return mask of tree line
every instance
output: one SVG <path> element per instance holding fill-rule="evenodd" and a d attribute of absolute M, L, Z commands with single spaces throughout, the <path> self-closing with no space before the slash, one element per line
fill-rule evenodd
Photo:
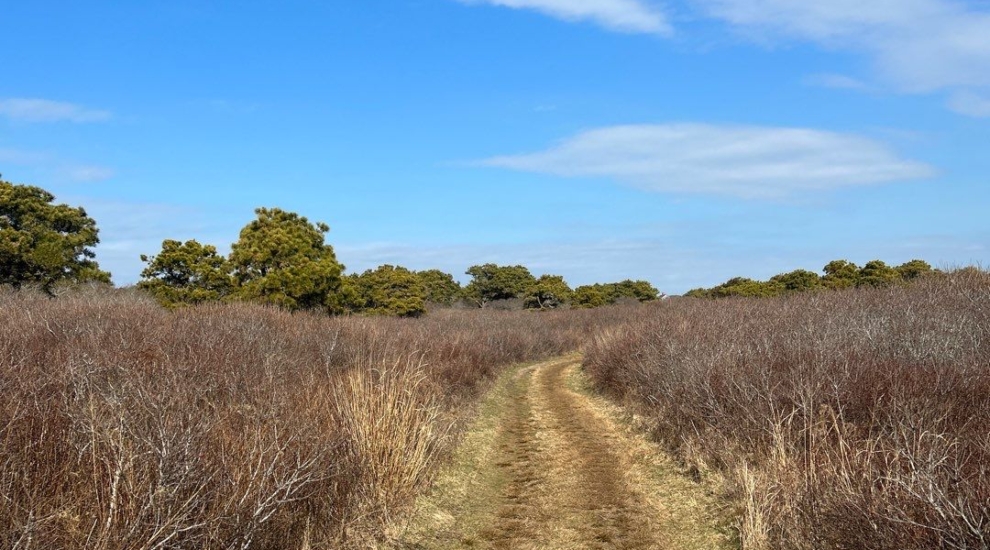
<path fill-rule="evenodd" d="M 869 261 L 861 267 L 847 260 L 833 260 L 823 267 L 822 275 L 811 271 L 800 269 L 776 275 L 764 282 L 743 277 L 735 277 L 713 288 L 698 288 L 687 291 L 686 296 L 702 298 L 721 298 L 733 296 L 756 297 L 772 297 L 790 293 L 823 290 L 837 290 L 860 287 L 878 288 L 904 283 L 937 273 L 926 261 L 915 259 L 897 266 L 889 266 L 881 260 Z"/>
<path fill-rule="evenodd" d="M 146 265 L 136 286 L 147 292 L 166 308 L 222 301 L 256 301 L 291 310 L 323 310 L 330 314 L 358 313 L 376 315 L 418 316 L 426 312 L 428 304 L 484 308 L 498 305 L 540 310 L 565 307 L 588 308 L 613 304 L 622 300 L 651 301 L 660 294 L 649 282 L 627 280 L 615 283 L 587 285 L 572 289 L 560 274 L 535 277 L 524 265 L 502 266 L 491 263 L 469 267 L 470 282 L 463 286 L 450 274 L 437 269 L 418 271 L 386 264 L 359 274 L 347 274 L 325 237 L 330 228 L 323 222 L 310 222 L 306 217 L 277 208 L 257 208 L 256 217 L 241 230 L 228 255 L 220 254 L 216 246 L 195 241 L 164 240 L 158 254 L 140 256 Z M 82 208 L 53 204 L 54 195 L 38 187 L 14 184 L 0 179 L 0 283 L 18 287 L 29 283 L 53 295 L 59 283 L 110 282 L 110 274 L 99 267 L 92 248 L 99 243 L 97 224 Z"/>
<path fill-rule="evenodd" d="M 401 266 L 385 265 L 356 274 L 343 274 L 344 268 L 323 238 L 329 228 L 324 223 L 312 223 L 305 217 L 275 208 L 258 208 L 257 218 L 242 229 L 227 258 L 219 254 L 216 247 L 195 241 L 165 240 L 158 255 L 140 257 L 147 265 L 137 286 L 149 292 L 165 307 L 172 308 L 213 301 L 248 300 L 276 305 L 290 310 L 321 309 L 331 314 L 352 313 L 416 317 L 426 312 L 428 305 L 486 308 L 494 304 L 541 310 L 569 307 L 585 308 L 613 304 L 624 298 L 648 301 L 658 298 L 659 292 L 646 281 L 628 281 L 571 288 L 560 274 L 535 277 L 524 265 L 502 266 L 492 263 L 472 266 L 466 272 L 472 279 L 464 287 L 450 274 L 437 269 L 415 271 Z"/>

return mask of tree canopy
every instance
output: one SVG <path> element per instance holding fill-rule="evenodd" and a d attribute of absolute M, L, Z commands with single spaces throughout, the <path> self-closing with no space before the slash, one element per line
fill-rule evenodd
<path fill-rule="evenodd" d="M 149 265 L 141 273 L 142 279 L 137 286 L 148 291 L 164 306 L 171 308 L 223 299 L 231 294 L 235 288 L 230 265 L 224 257 L 218 254 L 214 246 L 201 244 L 195 240 L 189 240 L 183 243 L 175 240 L 164 240 L 162 246 L 162 251 L 156 256 L 141 255 L 141 260 Z"/>
<path fill-rule="evenodd" d="M 577 308 L 594 308 L 609 305 L 609 297 L 600 284 L 593 285 L 585 285 L 577 287 L 574 291 L 572 297 L 572 307 Z"/>
<path fill-rule="evenodd" d="M 0 283 L 19 287 L 25 284 L 36 284 L 50 294 L 57 283 L 64 281 L 76 283 L 90 281 L 110 283 L 110 274 L 100 269 L 91 248 L 99 243 L 96 221 L 89 217 L 83 208 L 53 203 L 54 195 L 38 187 L 11 183 L 0 179 Z"/>
<path fill-rule="evenodd" d="M 330 310 L 339 310 L 338 291 L 340 287 L 343 267 L 337 260 L 332 247 L 324 243 L 324 236 L 330 229 L 325 223 L 311 223 L 303 216 L 276 208 L 260 208 L 255 211 L 258 216 L 241 230 L 239 240 L 231 246 L 230 262 L 238 285 L 237 298 L 266 302 L 290 309 L 326 308 Z"/>
<path fill-rule="evenodd" d="M 526 289 L 524 299 L 524 307 L 532 309 L 552 309 L 560 307 L 570 302 L 573 292 L 561 275 L 542 275 Z"/>
<path fill-rule="evenodd" d="M 822 278 L 822 284 L 827 288 L 838 290 L 839 289 L 848 288 L 856 286 L 859 275 L 859 269 L 857 265 L 851 262 L 844 260 L 833 260 L 826 265 L 823 269 L 825 274 Z"/>
<path fill-rule="evenodd" d="M 572 306 L 576 308 L 591 308 L 614 304 L 623 299 L 634 299 L 641 302 L 656 300 L 660 293 L 653 285 L 646 281 L 640 280 L 626 280 L 615 283 L 584 285 L 575 289 L 572 298 Z"/>
<path fill-rule="evenodd" d="M 526 267 L 520 265 L 512 266 L 499 266 L 492 263 L 470 267 L 465 273 L 473 278 L 464 290 L 465 296 L 482 308 L 491 302 L 497 300 L 504 300 L 523 297 L 528 288 L 536 282 L 535 278 Z"/>
<path fill-rule="evenodd" d="M 656 299 L 659 293 L 649 282 L 631 280 L 571 289 L 562 276 L 547 274 L 537 278 L 523 265 L 500 266 L 492 263 L 472 266 L 466 272 L 473 278 L 464 288 L 449 274 L 437 269 L 415 272 L 400 266 L 386 265 L 358 274 L 345 275 L 332 247 L 323 241 L 329 227 L 322 223 L 312 223 L 305 217 L 276 208 L 260 208 L 255 211 L 257 217 L 242 229 L 227 259 L 218 253 L 216 247 L 195 241 L 164 240 L 157 256 L 140 256 L 147 265 L 137 286 L 147 291 L 166 307 L 171 308 L 220 300 L 240 300 L 261 302 L 289 309 L 322 309 L 331 314 L 340 313 L 415 317 L 425 313 L 427 303 L 450 306 L 459 300 L 467 300 L 483 308 L 496 301 L 493 307 L 511 308 L 552 309 L 571 304 L 575 307 L 597 307 L 625 299 L 643 301 Z"/>
<path fill-rule="evenodd" d="M 711 290 L 712 296 L 717 297 L 742 296 L 747 297 L 765 297 L 777 295 L 781 293 L 783 289 L 782 285 L 776 283 L 764 282 L 742 277 L 735 277 L 716 287 Z"/>
<path fill-rule="evenodd" d="M 915 259 L 896 267 L 890 267 L 884 261 L 876 260 L 868 262 L 861 268 L 855 264 L 846 260 L 833 260 L 824 266 L 822 276 L 810 271 L 799 269 L 772 277 L 767 281 L 758 281 L 742 277 L 735 277 L 718 286 L 710 288 L 698 288 L 687 292 L 685 296 L 716 298 L 735 296 L 762 297 L 778 296 L 787 293 L 812 291 L 824 289 L 839 290 L 860 287 L 882 287 L 909 282 L 931 274 L 935 272 L 927 262 Z"/>
<path fill-rule="evenodd" d="M 896 267 L 896 271 L 897 271 L 902 280 L 909 281 L 925 276 L 933 272 L 932 266 L 923 260 L 915 259 Z"/>
<path fill-rule="evenodd" d="M 350 276 L 349 284 L 353 285 L 354 295 L 351 299 L 354 311 L 375 315 L 391 315 L 405 317 L 416 317 L 425 313 L 426 291 L 420 278 L 414 273 L 406 268 L 389 265 L 383 265 L 374 270 L 368 270 L 357 276 Z"/>
<path fill-rule="evenodd" d="M 423 271 L 416 272 L 417 277 L 424 288 L 426 301 L 430 303 L 445 305 L 450 305 L 462 297 L 462 289 L 459 283 L 454 279 L 452 275 L 444 272 L 438 269 L 432 269 Z"/>
<path fill-rule="evenodd" d="M 822 286 L 821 278 L 817 273 L 802 269 L 798 269 L 787 273 L 776 275 L 770 279 L 770 283 L 775 283 L 779 285 L 784 292 L 796 292 L 814 290 Z"/>
<path fill-rule="evenodd" d="M 617 283 L 611 283 L 603 285 L 612 303 L 622 298 L 632 298 L 641 302 L 645 302 L 655 300 L 659 297 L 659 292 L 653 285 L 646 281 L 640 280 L 630 280 L 626 279 Z"/>
<path fill-rule="evenodd" d="M 901 280 L 900 273 L 895 269 L 889 266 L 885 262 L 878 260 L 873 260 L 865 264 L 859 271 L 857 282 L 857 286 L 883 287 L 891 285 Z"/>

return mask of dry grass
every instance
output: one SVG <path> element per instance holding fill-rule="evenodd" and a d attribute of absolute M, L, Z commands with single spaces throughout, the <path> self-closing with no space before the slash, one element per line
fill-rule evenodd
<path fill-rule="evenodd" d="M 295 314 L 247 304 L 210 305 L 169 313 L 134 292 L 91 289 L 51 298 L 25 292 L 0 292 L 0 493 L 0 548 L 193 549 L 285 549 L 371 546 L 387 524 L 430 481 L 462 429 L 467 413 L 503 365 L 560 354 L 578 347 L 605 318 L 584 311 L 543 314 L 492 312 L 437 312 L 422 320 L 340 318 Z"/>
<path fill-rule="evenodd" d="M 718 497 L 719 485 L 715 479 L 698 479 L 693 470 L 679 462 L 650 438 L 643 428 L 641 420 L 627 409 L 595 392 L 587 375 L 579 368 L 572 368 L 567 375 L 567 387 L 584 403 L 586 408 L 605 429 L 608 447 L 619 457 L 617 461 L 629 486 L 645 500 L 645 508 L 653 511 L 637 522 L 650 529 L 663 548 L 682 550 L 711 550 L 738 548 L 729 507 L 726 502 Z"/>
<path fill-rule="evenodd" d="M 587 393 L 587 378 L 580 372 L 578 355 L 507 371 L 485 403 L 484 408 L 450 467 L 446 468 L 431 493 L 418 501 L 418 512 L 397 534 L 391 548 L 507 548 L 516 549 L 627 548 L 714 549 L 731 547 L 730 541 L 718 531 L 713 497 L 674 466 L 667 455 L 621 419 L 621 409 Z"/>
<path fill-rule="evenodd" d="M 559 355 L 587 344 L 586 367 L 598 388 L 635 406 L 658 440 L 704 474 L 719 471 L 740 507 L 740 537 L 747 548 L 989 548 L 990 542 L 990 279 L 985 272 L 966 270 L 899 288 L 800 295 L 770 300 L 672 300 L 646 308 L 540 313 L 438 311 L 423 320 L 336 318 L 290 313 L 246 304 L 210 305 L 168 313 L 135 292 L 93 289 L 64 294 L 55 300 L 27 292 L 0 294 L 0 548 L 291 549 L 374 546 L 388 525 L 431 480 L 462 432 L 477 401 L 504 365 Z"/>
<path fill-rule="evenodd" d="M 601 331 L 587 351 L 586 365 L 598 388 L 627 402 L 649 419 L 655 437 L 698 469 L 724 474 L 740 508 L 740 534 L 745 548 L 875 548 L 879 549 L 990 548 L 990 274 L 969 268 L 904 287 L 802 295 L 777 299 L 671 300 L 621 327 Z"/>

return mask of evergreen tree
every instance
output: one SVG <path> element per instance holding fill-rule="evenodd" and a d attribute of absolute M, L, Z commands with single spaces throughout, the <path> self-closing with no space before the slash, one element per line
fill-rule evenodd
<path fill-rule="evenodd" d="M 860 270 L 857 285 L 859 286 L 882 287 L 889 286 L 898 282 L 901 280 L 901 275 L 896 270 L 880 260 L 874 260 L 866 263 Z"/>
<path fill-rule="evenodd" d="M 825 274 L 822 278 L 822 284 L 827 288 L 835 290 L 854 287 L 858 285 L 859 277 L 859 267 L 854 263 L 844 260 L 833 260 L 826 265 L 823 269 Z"/>
<path fill-rule="evenodd" d="M 554 275 L 541 275 L 526 291 L 524 298 L 524 304 L 526 308 L 535 309 L 552 309 L 560 307 L 570 302 L 573 294 L 572 290 L 567 284 L 562 276 Z"/>
<path fill-rule="evenodd" d="M 584 285 L 576 288 L 573 293 L 572 304 L 573 308 L 590 308 L 601 307 L 609 304 L 609 297 L 600 284 L 593 285 Z"/>
<path fill-rule="evenodd" d="M 462 293 L 462 289 L 459 283 L 454 279 L 452 275 L 436 269 L 417 272 L 416 274 L 424 288 L 426 293 L 426 302 L 445 305 L 450 305 L 460 298 Z"/>
<path fill-rule="evenodd" d="M 416 317 L 425 313 L 426 291 L 419 277 L 408 269 L 389 265 L 383 265 L 374 270 L 368 270 L 359 276 L 351 279 L 355 287 L 356 311 L 374 315 L 392 315 L 406 317 Z"/>
<path fill-rule="evenodd" d="M 529 287 L 537 281 L 526 267 L 520 265 L 512 266 L 500 266 L 490 263 L 470 267 L 466 273 L 472 276 L 472 280 L 464 289 L 465 296 L 482 308 L 492 301 L 521 298 Z"/>
<path fill-rule="evenodd" d="M 337 260 L 332 247 L 324 243 L 324 236 L 330 229 L 325 223 L 310 223 L 305 217 L 276 208 L 260 208 L 256 210 L 257 218 L 241 229 L 239 240 L 232 245 L 230 260 L 238 286 L 235 296 L 247 300 L 256 300 L 295 310 L 323 308 L 333 312 L 342 310 L 341 283 L 342 266 Z"/>
<path fill-rule="evenodd" d="M 895 268 L 902 280 L 907 281 L 913 280 L 932 274 L 933 272 L 931 265 L 924 261 L 918 259 L 914 259 L 898 266 Z"/>
<path fill-rule="evenodd" d="M 137 286 L 148 291 L 164 306 L 170 308 L 219 300 L 229 295 L 234 289 L 234 281 L 231 275 L 231 267 L 226 259 L 218 254 L 214 246 L 201 244 L 195 240 L 189 240 L 184 243 L 174 240 L 165 240 L 162 244 L 162 250 L 158 255 L 150 257 L 142 255 L 141 260 L 149 265 L 141 273 L 142 279 Z"/>
<path fill-rule="evenodd" d="M 38 187 L 14 184 L 0 179 L 0 283 L 19 287 L 25 284 L 38 284 L 45 292 L 52 293 L 57 283 L 64 281 L 75 283 L 90 281 L 110 283 L 110 274 L 100 269 L 91 248 L 99 244 L 98 231 L 95 221 L 87 215 L 83 208 L 53 203 L 54 195 Z"/>

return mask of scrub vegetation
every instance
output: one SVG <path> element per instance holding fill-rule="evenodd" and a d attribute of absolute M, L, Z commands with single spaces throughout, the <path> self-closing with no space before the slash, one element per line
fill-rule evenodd
<path fill-rule="evenodd" d="M 149 292 L 165 307 L 174 308 L 214 301 L 248 301 L 269 304 L 292 310 L 316 310 L 331 314 L 350 314 L 418 317 L 433 307 L 444 307 L 547 310 L 566 308 L 590 308 L 613 304 L 624 298 L 650 302 L 661 296 L 649 282 L 628 280 L 617 283 L 588 285 L 573 291 L 562 276 L 545 274 L 537 278 L 524 265 L 502 266 L 491 263 L 469 267 L 465 273 L 472 278 L 463 288 L 452 275 L 435 269 L 416 272 L 400 266 L 385 265 L 359 273 L 343 275 L 344 266 L 338 262 L 331 246 L 324 243 L 324 235 L 330 228 L 324 223 L 314 224 L 304 217 L 277 209 L 260 208 L 256 212 L 258 217 L 243 229 L 228 259 L 219 255 L 215 246 L 192 241 L 164 240 L 159 255 L 140 257 L 148 264 L 137 287 Z"/>
<path fill-rule="evenodd" d="M 562 312 L 437 311 L 422 319 L 382 317 L 329 317 L 323 314 L 297 313 L 249 303 L 216 303 L 168 311 L 139 291 L 90 287 L 65 292 L 55 300 L 41 293 L 9 290 L 0 293 L 0 502 L 0 548 L 150 549 L 155 548 L 303 548 L 358 547 L 368 545 L 417 493 L 424 489 L 458 437 L 465 420 L 502 365 L 556 356 L 577 348 L 614 313 Z"/>
<path fill-rule="evenodd" d="M 599 390 L 625 403 L 647 418 L 654 437 L 699 472 L 725 476 L 730 497 L 739 503 L 740 533 L 744 548 L 874 548 L 878 549 L 989 548 L 990 538 L 990 274 L 969 268 L 923 278 L 909 285 L 794 294 L 775 298 L 680 299 L 667 301 L 622 327 L 603 330 L 587 348 L 585 367 Z"/>
<path fill-rule="evenodd" d="M 259 208 L 225 258 L 213 245 L 165 240 L 134 288 L 114 289 L 95 260 L 96 224 L 82 209 L 59 204 L 42 188 L 0 182 L 0 547 L 15 549 L 268 549 L 363 548 L 415 539 L 449 548 L 468 540 L 483 547 L 699 548 L 740 543 L 746 549 L 872 548 L 877 549 L 990 549 L 990 274 L 976 267 L 940 272 L 919 259 L 893 268 L 877 260 L 860 267 L 840 259 L 825 266 L 823 275 L 798 269 L 763 282 L 741 279 L 665 301 L 647 281 L 627 281 L 570 288 L 560 275 L 534 276 L 525 266 L 473 265 L 463 288 L 449 273 L 387 265 L 349 275 L 324 239 L 328 226 L 276 208 Z M 408 523 L 413 502 L 428 492 L 442 464 L 488 464 L 446 484 L 456 488 L 491 479 L 460 504 L 437 494 L 426 509 L 475 510 L 476 521 L 461 532 L 442 522 Z M 619 415 L 584 391 L 585 382 L 623 407 L 632 424 L 652 436 L 653 445 L 627 434 Z M 575 354 L 513 370 L 510 365 L 549 359 Z M 707 488 L 721 486 L 721 506 Z M 737 518 L 727 535 L 723 516 Z M 469 452 L 454 452 L 462 438 Z"/>

